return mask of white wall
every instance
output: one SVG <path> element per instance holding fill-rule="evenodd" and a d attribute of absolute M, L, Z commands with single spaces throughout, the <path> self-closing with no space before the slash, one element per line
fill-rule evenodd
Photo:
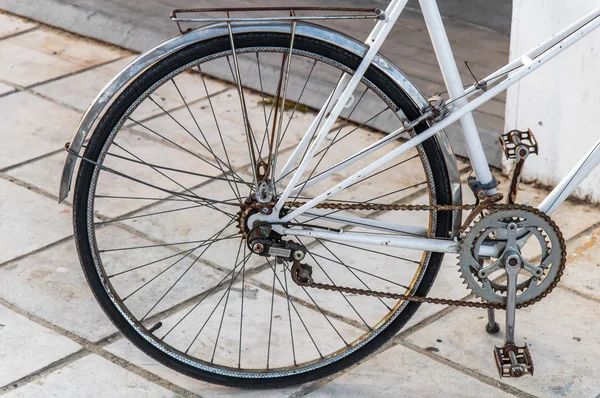
<path fill-rule="evenodd" d="M 600 138 L 600 29 L 598 29 L 508 90 L 506 113 L 506 129 L 532 130 L 539 142 L 540 155 L 527 158 L 524 174 L 525 181 L 535 180 L 543 184 L 554 186 Z M 600 5 L 600 0 L 514 0 L 510 55 L 511 60 L 526 52 L 544 40 Z M 578 197 L 600 202 L 600 166 L 589 176 L 575 193 Z M 509 166 L 505 161 L 505 168 Z"/>

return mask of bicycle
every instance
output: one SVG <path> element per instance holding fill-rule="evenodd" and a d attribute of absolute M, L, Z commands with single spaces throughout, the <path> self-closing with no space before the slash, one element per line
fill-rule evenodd
<path fill-rule="evenodd" d="M 537 144 L 531 131 L 511 131 L 500 137 L 506 157 L 517 162 L 506 205 L 487 163 L 471 112 L 600 26 L 600 7 L 516 60 L 464 89 L 435 0 L 419 0 L 450 98 L 423 96 L 398 68 L 378 52 L 408 0 L 393 0 L 387 9 L 296 7 L 187 9 L 171 13 L 183 32 L 139 56 L 108 84 L 87 111 L 68 150 L 59 196 L 61 201 L 67 197 L 77 161 L 79 165 L 73 201 L 74 230 L 80 260 L 91 290 L 108 316 L 129 340 L 151 357 L 181 373 L 213 383 L 247 388 L 288 386 L 328 376 L 362 360 L 394 336 L 424 302 L 485 308 L 489 313 L 488 333 L 498 332 L 493 310 L 506 309 L 506 342 L 493 350 L 501 377 L 517 377 L 534 372 L 528 346 L 516 346 L 515 310 L 542 300 L 560 280 L 566 261 L 565 240 L 550 215 L 600 162 L 600 141 L 536 209 L 515 203 L 520 173 L 527 156 L 537 153 Z M 463 301 L 427 297 L 445 253 L 459 254 L 461 277 L 482 301 Z M 459 170 L 444 128 L 457 121 L 461 126 L 475 176 L 468 180 L 478 202 L 463 205 Z M 333 19 L 374 19 L 377 23 L 365 43 L 311 22 Z M 241 13 L 285 11 L 287 16 L 237 17 Z M 184 31 L 181 23 L 211 23 Z M 211 78 L 226 73 L 229 83 Z M 206 17 L 204 13 L 221 13 L 225 16 Z M 306 90 L 318 99 L 306 100 Z M 462 212 L 470 212 L 463 223 Z"/>

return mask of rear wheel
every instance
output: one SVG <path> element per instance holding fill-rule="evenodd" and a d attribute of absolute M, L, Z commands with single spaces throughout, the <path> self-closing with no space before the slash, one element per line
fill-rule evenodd
<path fill-rule="evenodd" d="M 363 359 L 396 334 L 419 308 L 415 303 L 317 290 L 296 285 L 289 274 L 291 264 L 253 254 L 247 247 L 247 219 L 255 210 L 243 207 L 243 202 L 255 200 L 255 177 L 251 166 L 253 153 L 258 154 L 257 165 L 271 165 L 267 172 L 275 177 L 317 114 L 306 103 L 320 109 L 341 73 L 353 73 L 361 59 L 330 44 L 299 36 L 295 38 L 293 54 L 289 60 L 290 35 L 269 33 L 235 35 L 235 58 L 227 36 L 187 47 L 152 66 L 120 94 L 93 132 L 78 173 L 74 199 L 75 236 L 82 266 L 93 292 L 108 316 L 130 341 L 150 356 L 177 371 L 209 382 L 240 387 L 276 387 L 305 382 L 330 375 Z M 313 268 L 313 279 L 326 283 L 379 291 L 426 295 L 441 264 L 442 254 L 283 236 L 308 250 L 304 261 Z M 301 182 L 320 175 L 342 160 L 384 136 L 379 130 L 399 125 L 401 118 L 415 119 L 420 112 L 405 93 L 381 72 L 371 67 Z M 443 155 L 434 140 L 427 141 L 401 158 L 332 198 L 331 202 L 356 203 L 382 202 L 389 203 L 451 204 L 450 188 Z M 414 225 L 422 230 L 421 236 L 449 237 L 451 225 L 450 212 L 368 212 L 329 210 L 298 219 L 296 223 L 388 234 L 387 228 L 337 221 L 335 214 Z M 309 200 L 401 143 L 400 139 L 355 164 L 297 192 L 295 201 Z M 239 61 L 241 84 L 230 84 L 207 77 L 227 71 L 234 82 Z M 291 173 L 278 180 L 275 199 L 290 178 Z M 281 72 L 289 67 L 289 81 Z"/>

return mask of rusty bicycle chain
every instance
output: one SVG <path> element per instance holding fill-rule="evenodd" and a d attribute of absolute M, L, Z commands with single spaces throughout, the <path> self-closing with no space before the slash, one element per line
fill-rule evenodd
<path fill-rule="evenodd" d="M 403 294 L 384 292 L 319 283 L 313 281 L 309 283 L 302 283 L 301 286 L 330 291 L 336 291 L 344 293 L 415 302 L 475 308 L 496 309 L 504 309 L 505 305 L 494 303 L 426 297 Z M 396 211 L 439 211 L 474 210 L 478 205 L 410 205 L 388 204 L 357 204 L 335 203 L 321 203 L 314 208 L 337 210 L 373 210 Z M 505 205 L 499 204 L 492 204 L 485 209 L 489 211 L 512 210 L 522 210 L 532 212 L 546 220 L 557 234 L 561 248 L 562 259 L 555 279 L 542 294 L 526 302 L 517 304 L 516 309 L 525 308 L 542 300 L 557 286 L 563 274 L 566 263 L 566 242 L 560 230 L 554 221 L 544 213 L 533 207 L 524 205 L 510 204 Z M 285 207 L 301 207 L 306 202 L 286 202 Z M 295 262 L 294 267 L 301 264 L 299 262 Z"/>

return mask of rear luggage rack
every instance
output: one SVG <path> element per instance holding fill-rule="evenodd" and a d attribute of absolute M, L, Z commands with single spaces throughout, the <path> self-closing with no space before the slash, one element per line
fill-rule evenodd
<path fill-rule="evenodd" d="M 183 29 L 181 25 L 182 22 L 190 23 L 243 22 L 270 21 L 297 21 L 304 20 L 308 21 L 323 20 L 358 19 L 385 20 L 385 14 L 383 10 L 379 8 L 326 7 L 312 7 L 301 6 L 297 7 L 238 7 L 214 8 L 175 9 L 171 13 L 170 19 L 176 22 L 181 33 L 186 33 L 193 28 Z M 240 12 L 249 13 L 284 12 L 288 15 L 270 16 L 246 16 L 232 17 L 231 14 Z M 331 15 L 297 15 L 297 11 L 304 12 L 308 12 L 331 13 Z M 192 14 L 206 14 L 209 13 L 225 13 L 224 17 L 217 16 L 189 15 Z M 345 13 L 340 15 L 334 13 Z"/>

